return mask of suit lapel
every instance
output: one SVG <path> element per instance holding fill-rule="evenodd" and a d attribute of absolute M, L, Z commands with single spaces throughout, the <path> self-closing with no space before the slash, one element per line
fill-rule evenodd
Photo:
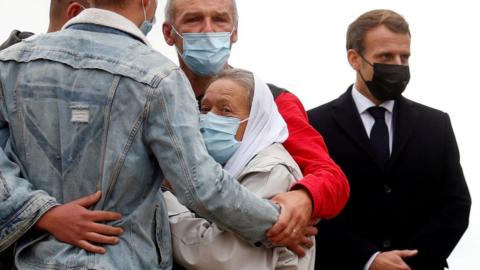
<path fill-rule="evenodd" d="M 405 148 L 416 127 L 418 120 L 418 112 L 415 110 L 413 102 L 403 97 L 402 97 L 396 101 L 394 111 L 392 123 L 394 136 L 393 139 L 393 147 L 391 157 L 388 164 L 390 168 L 394 164 Z"/>
<path fill-rule="evenodd" d="M 418 112 L 415 110 L 413 102 L 403 97 L 399 98 L 395 103 L 392 122 L 393 128 L 393 140 L 392 153 L 388 163 L 387 162 L 386 167 L 381 166 L 376 159 L 374 154 L 372 151 L 368 137 L 357 109 L 352 97 L 351 91 L 353 86 L 350 86 L 348 90 L 341 96 L 337 100 L 333 107 L 333 117 L 337 123 L 349 136 L 367 155 L 375 161 L 378 166 L 385 169 L 389 169 L 396 161 L 402 153 L 414 131 L 418 121 Z"/>
<path fill-rule="evenodd" d="M 333 117 L 337 123 L 362 150 L 371 158 L 377 162 L 371 148 L 369 139 L 364 126 L 352 97 L 351 91 L 353 86 L 350 86 L 348 90 L 341 96 L 337 100 L 333 107 L 333 112 L 332 110 Z"/>

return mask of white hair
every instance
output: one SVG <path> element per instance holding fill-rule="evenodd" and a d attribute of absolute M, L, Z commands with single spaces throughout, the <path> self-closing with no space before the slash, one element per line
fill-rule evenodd
<path fill-rule="evenodd" d="M 248 102 L 249 108 L 251 108 L 255 89 L 255 82 L 253 73 L 249 71 L 238 68 L 228 68 L 223 70 L 213 78 L 210 82 L 211 84 L 216 81 L 221 79 L 225 79 L 230 80 L 238 84 L 244 88 L 247 92 Z"/>
<path fill-rule="evenodd" d="M 175 12 L 173 2 L 175 1 L 173 0 L 168 0 L 166 1 L 165 12 L 165 21 L 173 25 L 174 21 L 174 16 Z M 237 6 L 235 0 L 231 0 L 232 4 L 234 25 L 237 29 L 239 19 Z"/>

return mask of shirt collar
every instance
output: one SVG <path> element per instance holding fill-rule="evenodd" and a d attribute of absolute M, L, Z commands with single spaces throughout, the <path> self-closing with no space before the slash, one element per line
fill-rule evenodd
<path fill-rule="evenodd" d="M 359 113 L 359 114 L 363 114 L 367 109 L 371 107 L 376 106 L 374 103 L 362 94 L 360 92 L 354 84 L 352 91 L 352 97 Z M 395 102 L 394 100 L 389 100 L 380 104 L 379 106 L 385 108 L 388 112 L 392 113 L 393 111 L 394 106 Z"/>
<path fill-rule="evenodd" d="M 88 8 L 75 17 L 70 20 L 63 26 L 62 30 L 74 24 L 87 23 L 100 25 L 109 27 L 117 29 L 125 32 L 137 38 L 147 45 L 151 47 L 149 42 L 146 37 L 134 23 L 125 17 L 121 15 L 111 11 L 102 9 L 92 8 Z"/>

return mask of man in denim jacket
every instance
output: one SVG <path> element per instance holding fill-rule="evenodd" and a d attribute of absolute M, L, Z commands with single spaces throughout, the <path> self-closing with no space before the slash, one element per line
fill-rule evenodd
<path fill-rule="evenodd" d="M 15 267 L 22 269 L 171 269 L 170 231 L 164 203 L 160 191 L 161 179 L 169 179 L 180 201 L 199 214 L 227 229 L 239 234 L 252 243 L 265 240 L 265 233 L 278 218 L 278 209 L 269 202 L 258 198 L 243 188 L 220 167 L 207 153 L 198 128 L 198 110 L 193 93 L 183 73 L 162 55 L 152 49 L 139 27 L 146 33 L 153 18 L 157 3 L 153 0 L 95 0 L 92 5 L 99 8 L 88 9 L 67 23 L 64 30 L 54 34 L 40 35 L 16 45 L 0 53 L 0 199 L 0 251 L 18 240 L 15 250 Z M 86 209 L 78 215 L 78 208 L 92 204 L 84 201 L 75 205 L 67 203 L 98 190 L 102 192 L 102 198 L 90 211 Z M 106 254 L 97 249 L 87 251 L 69 244 L 91 246 L 94 242 L 116 244 L 105 247 Z M 61 241 L 77 233 L 76 228 L 81 232 L 75 242 Z M 120 234 L 110 229 L 121 226 L 124 233 L 117 238 L 108 236 Z M 61 228 L 72 223 L 76 217 L 84 218 L 74 227 Z M 121 212 L 122 219 L 109 211 Z M 114 221 L 102 223 L 106 218 Z"/>
<path fill-rule="evenodd" d="M 50 7 L 48 32 L 55 32 L 60 30 L 67 21 L 76 16 L 82 11 L 90 6 L 88 0 L 51 0 Z M 31 37 L 33 33 L 25 31 L 13 30 L 7 40 L 0 45 L 0 51 L 18 43 L 27 38 Z M 13 245 L 6 250 L 0 252 L 0 269 L 12 269 L 13 259 Z M 84 198 L 88 200 L 97 199 L 94 195 L 93 197 Z"/>

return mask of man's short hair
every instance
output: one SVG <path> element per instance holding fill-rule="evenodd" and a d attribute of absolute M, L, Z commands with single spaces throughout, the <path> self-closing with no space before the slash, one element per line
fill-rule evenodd
<path fill-rule="evenodd" d="M 165 8 L 165 21 L 171 24 L 175 23 L 174 22 L 175 9 L 174 0 L 167 0 Z M 234 26 L 237 27 L 239 18 L 238 13 L 237 5 L 235 0 L 231 0 L 232 8 L 232 14 L 234 22 Z"/>
<path fill-rule="evenodd" d="M 93 7 L 110 7 L 114 6 L 115 7 L 119 7 L 124 8 L 127 2 L 127 1 L 131 1 L 129 0 L 89 0 L 91 3 Z"/>
<path fill-rule="evenodd" d="M 381 9 L 377 9 L 364 13 L 353 22 L 349 26 L 347 32 L 347 39 L 346 46 L 347 50 L 352 49 L 356 50 L 361 55 L 365 49 L 364 44 L 364 40 L 367 32 L 379 26 L 383 25 L 392 32 L 402 34 L 410 34 L 409 26 L 404 17 L 397 13 L 391 10 Z"/>
<path fill-rule="evenodd" d="M 68 7 L 72 2 L 76 2 L 80 4 L 86 8 L 90 7 L 90 0 L 51 0 L 50 7 L 50 12 L 49 16 L 51 25 L 52 23 L 60 26 L 60 27 L 66 22 L 62 21 L 64 20 L 66 16 L 66 12 Z"/>
<path fill-rule="evenodd" d="M 75 1 L 67 0 L 52 0 L 51 3 L 50 8 L 50 12 L 51 18 L 53 18 L 57 17 L 61 14 L 63 14 L 71 2 L 77 2 L 87 8 L 90 6 L 90 2 L 92 2 L 92 0 L 73 0 Z"/>
<path fill-rule="evenodd" d="M 74 1 L 68 0 L 52 0 L 51 3 L 51 8 L 54 9 L 59 9 L 57 10 L 63 9 L 68 6 L 71 2 L 77 2 L 84 6 L 85 7 L 89 7 L 91 2 L 94 0 L 72 0 Z"/>

